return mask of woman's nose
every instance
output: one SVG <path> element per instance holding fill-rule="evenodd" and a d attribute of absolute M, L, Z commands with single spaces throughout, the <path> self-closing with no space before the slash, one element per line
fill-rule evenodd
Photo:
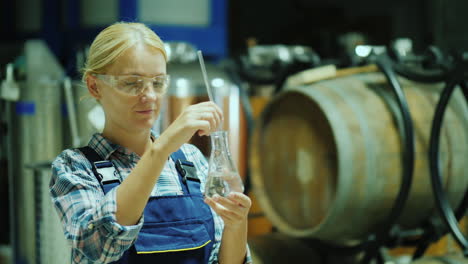
<path fill-rule="evenodd" d="M 152 83 L 150 82 L 149 81 L 146 85 L 142 95 L 141 98 L 144 102 L 151 100 L 156 100 L 157 98 L 157 94 L 154 88 Z"/>

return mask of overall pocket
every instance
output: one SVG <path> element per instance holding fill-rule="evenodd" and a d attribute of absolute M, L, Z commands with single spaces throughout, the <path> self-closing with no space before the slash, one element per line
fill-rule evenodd
<path fill-rule="evenodd" d="M 135 243 L 135 247 L 137 254 L 145 254 L 162 253 L 195 250 L 210 244 L 211 239 L 203 221 L 194 219 L 192 220 L 187 220 L 174 222 L 156 223 L 150 223 L 144 224 Z"/>

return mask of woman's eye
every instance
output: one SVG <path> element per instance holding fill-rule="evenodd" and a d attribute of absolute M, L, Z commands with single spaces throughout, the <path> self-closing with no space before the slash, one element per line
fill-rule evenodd
<path fill-rule="evenodd" d="M 165 83 L 160 81 L 155 81 L 157 82 L 153 82 L 153 86 L 155 89 L 156 90 L 159 92 L 165 92 L 166 88 L 166 87 Z"/>
<path fill-rule="evenodd" d="M 123 80 L 123 86 L 127 88 L 134 88 L 142 86 L 142 84 L 143 82 L 137 79 L 133 80 L 134 79 L 126 79 L 128 80 Z"/>

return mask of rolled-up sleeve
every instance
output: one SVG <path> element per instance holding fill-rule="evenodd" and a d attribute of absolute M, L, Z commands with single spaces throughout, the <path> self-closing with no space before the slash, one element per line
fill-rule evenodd
<path fill-rule="evenodd" d="M 128 226 L 123 226 L 117 223 L 116 218 L 117 205 L 116 200 L 116 191 L 118 187 L 113 189 L 105 195 L 86 160 L 78 153 L 68 150 L 57 157 L 52 166 L 52 176 L 50 184 L 51 197 L 64 228 L 65 236 L 72 246 L 72 257 L 74 262 L 108 263 L 120 259 L 124 252 L 134 243 L 143 224 L 143 216 L 136 225 Z"/>

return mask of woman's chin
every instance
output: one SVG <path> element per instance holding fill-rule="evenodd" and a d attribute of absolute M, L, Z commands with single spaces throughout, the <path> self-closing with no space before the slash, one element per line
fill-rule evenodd
<path fill-rule="evenodd" d="M 146 129 L 151 129 L 153 127 L 154 123 L 155 122 L 151 122 L 147 121 L 149 122 L 140 122 L 132 124 L 132 128 L 135 129 L 139 130 Z"/>
<path fill-rule="evenodd" d="M 130 122 L 129 126 L 131 126 L 131 129 L 135 129 L 139 130 L 144 129 L 151 129 L 154 125 L 157 119 L 157 116 L 155 115 L 151 115 L 153 116 L 141 116 L 132 120 L 129 120 Z"/>
<path fill-rule="evenodd" d="M 149 119 L 147 120 L 142 120 L 136 124 L 136 127 L 143 129 L 151 129 L 153 127 L 156 120 L 157 119 Z"/>

